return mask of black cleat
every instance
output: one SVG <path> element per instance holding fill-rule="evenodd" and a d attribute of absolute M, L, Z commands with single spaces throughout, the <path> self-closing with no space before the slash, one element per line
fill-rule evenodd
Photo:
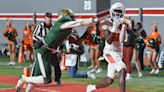
<path fill-rule="evenodd" d="M 55 86 L 62 86 L 61 81 L 56 81 L 55 84 Z"/>
<path fill-rule="evenodd" d="M 21 88 L 19 87 L 14 88 L 16 89 L 16 92 L 20 92 Z"/>

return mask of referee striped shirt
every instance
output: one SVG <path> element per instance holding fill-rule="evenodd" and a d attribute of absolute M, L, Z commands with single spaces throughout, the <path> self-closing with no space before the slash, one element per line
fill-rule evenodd
<path fill-rule="evenodd" d="M 44 23 L 41 23 L 37 25 L 34 31 L 33 36 L 33 40 L 36 41 L 41 41 L 46 35 L 49 31 L 51 27 L 50 25 L 50 27 L 48 26 Z"/>

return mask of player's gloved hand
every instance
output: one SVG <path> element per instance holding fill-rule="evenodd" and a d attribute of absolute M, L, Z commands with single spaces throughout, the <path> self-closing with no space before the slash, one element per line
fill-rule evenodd
<path fill-rule="evenodd" d="M 131 24 L 130 20 L 126 18 L 122 18 L 121 21 L 122 19 L 122 23 L 129 25 L 131 25 Z"/>
<path fill-rule="evenodd" d="M 95 23 L 99 21 L 99 18 L 95 17 L 96 18 L 92 18 L 92 22 L 96 22 Z"/>
<path fill-rule="evenodd" d="M 96 22 L 94 23 L 103 21 L 105 20 L 102 18 L 101 18 L 94 17 L 93 19 L 92 17 L 92 22 Z"/>
<path fill-rule="evenodd" d="M 118 28 L 122 22 L 120 19 L 121 18 L 115 18 L 113 22 L 113 26 L 111 30 L 110 29 L 111 32 L 116 33 L 118 29 Z"/>

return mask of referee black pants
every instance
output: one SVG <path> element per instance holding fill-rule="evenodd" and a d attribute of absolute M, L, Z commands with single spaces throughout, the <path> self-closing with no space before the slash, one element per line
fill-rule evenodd
<path fill-rule="evenodd" d="M 53 66 L 54 74 L 55 79 L 54 80 L 55 82 L 59 82 L 61 78 L 61 73 L 60 64 L 59 66 L 60 62 L 59 64 L 60 59 L 59 55 L 56 53 L 54 54 L 52 54 L 51 58 L 50 62 L 51 60 L 51 65 Z"/>
<path fill-rule="evenodd" d="M 144 60 L 143 62 L 144 52 L 145 46 L 141 46 L 138 51 L 138 55 L 139 53 L 138 57 L 141 65 L 141 70 L 144 70 Z"/>

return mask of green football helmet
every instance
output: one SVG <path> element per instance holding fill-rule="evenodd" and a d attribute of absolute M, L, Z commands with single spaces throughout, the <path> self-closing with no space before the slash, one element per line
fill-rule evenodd
<path fill-rule="evenodd" d="M 67 8 L 65 9 L 60 10 L 58 14 L 60 15 L 58 16 L 70 16 L 74 21 L 75 19 L 75 17 L 73 11 L 70 9 Z"/>

